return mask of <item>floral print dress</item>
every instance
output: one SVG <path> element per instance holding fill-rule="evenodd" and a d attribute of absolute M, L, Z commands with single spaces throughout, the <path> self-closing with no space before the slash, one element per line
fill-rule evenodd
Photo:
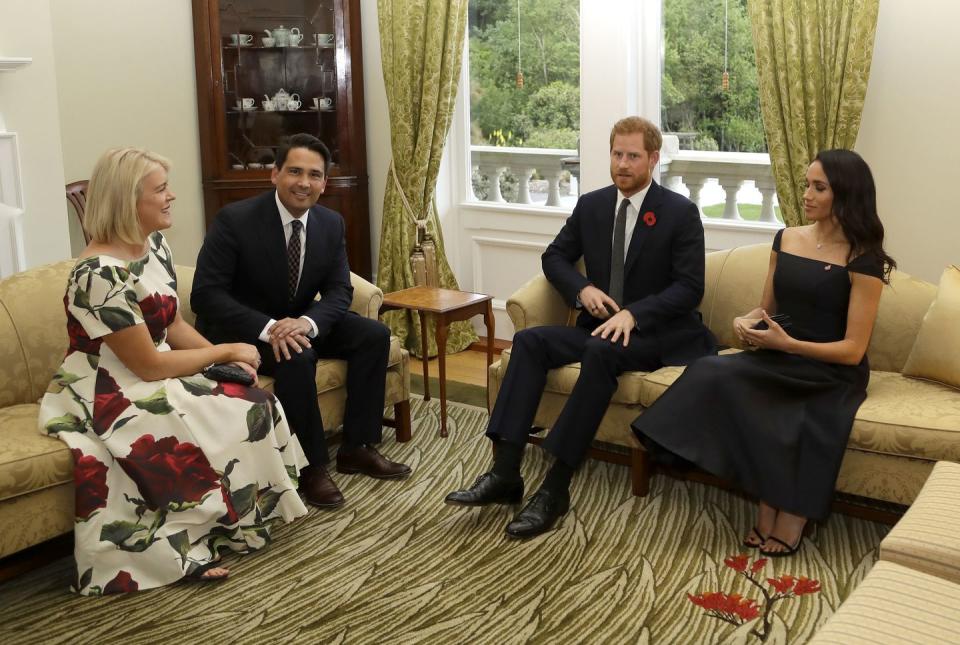
<path fill-rule="evenodd" d="M 175 272 L 169 248 L 159 231 L 151 236 L 149 253 L 130 263 L 103 254 L 79 260 L 69 277 L 65 299 L 69 348 L 41 403 L 40 430 L 65 441 L 74 455 L 76 492 L 75 547 L 77 574 L 73 590 L 87 596 L 147 589 L 171 583 L 218 559 L 224 551 L 249 552 L 267 545 L 271 520 L 291 521 L 307 512 L 296 490 L 298 472 L 308 464 L 296 437 L 292 436 L 279 403 L 271 394 L 259 389 L 212 381 L 200 375 L 145 382 L 128 369 L 102 340 L 105 335 L 144 322 L 159 352 L 171 350 L 165 337 L 178 309 Z"/>

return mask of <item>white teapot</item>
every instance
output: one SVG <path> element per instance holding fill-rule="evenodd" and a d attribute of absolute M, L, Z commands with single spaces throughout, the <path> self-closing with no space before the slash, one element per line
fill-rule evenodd
<path fill-rule="evenodd" d="M 297 43 L 302 38 L 300 29 L 298 28 L 287 29 L 282 24 L 281 26 L 272 30 L 264 30 L 268 37 L 274 38 L 276 47 L 286 47 L 290 45 L 290 35 L 295 34 L 301 37 L 296 39 Z"/>

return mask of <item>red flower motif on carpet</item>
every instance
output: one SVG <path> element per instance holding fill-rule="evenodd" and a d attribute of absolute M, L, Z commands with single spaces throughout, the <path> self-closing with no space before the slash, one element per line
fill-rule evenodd
<path fill-rule="evenodd" d="M 86 521 L 97 510 L 105 507 L 107 502 L 108 488 L 106 482 L 107 467 L 92 455 L 85 455 L 78 449 L 71 449 L 74 459 L 75 501 L 75 516 L 77 520 Z"/>
<path fill-rule="evenodd" d="M 98 370 L 95 385 L 95 397 L 93 409 L 93 428 L 97 435 L 101 435 L 108 431 L 117 419 L 132 403 L 125 398 L 119 386 L 113 377 L 105 370 Z"/>
<path fill-rule="evenodd" d="M 820 582 L 803 576 L 797 577 L 787 574 L 765 579 L 773 591 L 765 587 L 757 576 L 767 563 L 767 558 L 756 559 L 751 565 L 749 555 L 739 554 L 729 556 L 724 559 L 724 564 L 735 571 L 738 576 L 743 576 L 750 584 L 758 589 L 762 596 L 762 605 L 752 599 L 746 598 L 739 594 L 710 591 L 686 595 L 691 602 L 705 610 L 708 615 L 737 626 L 758 618 L 762 619 L 750 632 L 764 643 L 771 632 L 773 607 L 778 602 L 789 598 L 821 591 Z"/>
<path fill-rule="evenodd" d="M 137 485 L 147 507 L 155 511 L 159 509 L 179 510 L 186 504 L 195 505 L 201 502 L 208 492 L 221 486 L 220 477 L 212 468 L 203 452 L 194 444 L 179 441 L 174 437 L 166 437 L 156 441 L 152 434 L 146 434 L 132 444 L 130 453 L 124 458 L 117 458 L 120 465 Z"/>
<path fill-rule="evenodd" d="M 653 211 L 647 211 L 643 216 L 643 220 L 646 226 L 651 227 L 655 225 L 657 221 L 657 219 Z"/>
<path fill-rule="evenodd" d="M 103 594 L 124 593 L 138 591 L 139 587 L 138 583 L 134 580 L 128 571 L 120 570 L 116 576 L 103 587 Z"/>

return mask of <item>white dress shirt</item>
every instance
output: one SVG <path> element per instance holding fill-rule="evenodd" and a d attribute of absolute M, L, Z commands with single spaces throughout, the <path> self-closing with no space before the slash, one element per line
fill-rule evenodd
<path fill-rule="evenodd" d="M 280 200 L 278 195 L 275 191 L 275 199 L 283 227 L 285 243 L 285 250 L 289 244 L 293 229 L 292 223 L 295 219 L 299 219 L 302 224 L 300 228 L 300 256 L 298 274 L 298 283 L 303 269 L 306 247 L 306 224 L 309 211 L 305 212 L 300 218 L 296 218 L 287 210 Z M 276 319 L 271 319 L 267 324 L 259 335 L 259 339 L 264 342 L 268 343 L 270 342 L 268 333 L 270 328 L 276 323 Z M 300 316 L 310 324 L 311 330 L 307 334 L 308 337 L 313 338 L 319 333 L 315 322 L 307 316 Z"/>
<path fill-rule="evenodd" d="M 629 203 L 626 213 L 625 242 L 622 252 L 625 260 L 627 254 L 635 227 L 639 218 L 639 211 L 652 183 L 651 181 L 647 186 L 630 197 L 626 198 L 618 189 L 618 196 L 614 213 L 614 219 L 619 209 L 621 204 L 624 199 L 628 199 Z"/>

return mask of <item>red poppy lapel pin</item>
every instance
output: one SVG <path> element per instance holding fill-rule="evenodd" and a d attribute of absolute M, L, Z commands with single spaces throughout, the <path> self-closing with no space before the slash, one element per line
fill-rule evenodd
<path fill-rule="evenodd" d="M 652 227 L 657 223 L 657 219 L 653 211 L 647 211 L 643 216 L 643 220 L 647 227 Z"/>

